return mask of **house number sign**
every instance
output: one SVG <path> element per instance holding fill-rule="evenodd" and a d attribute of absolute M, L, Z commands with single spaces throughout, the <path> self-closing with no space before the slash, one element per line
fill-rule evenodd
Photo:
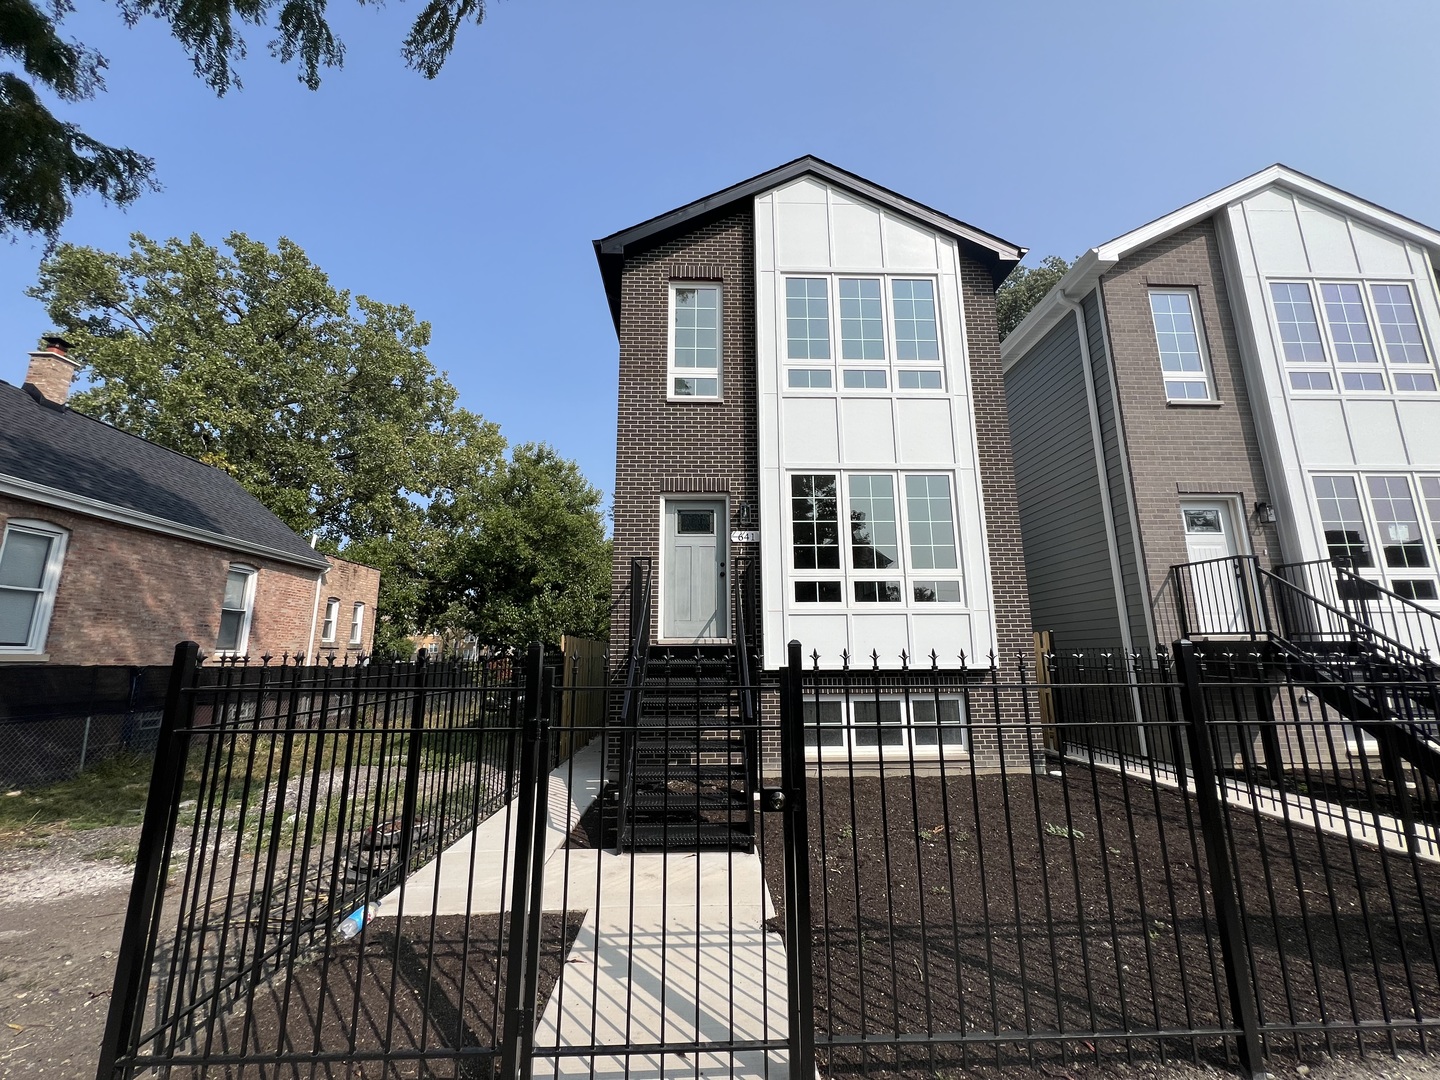
<path fill-rule="evenodd" d="M 730 537 L 731 543 L 758 543 L 760 540 L 760 534 L 759 530 L 732 530 Z"/>

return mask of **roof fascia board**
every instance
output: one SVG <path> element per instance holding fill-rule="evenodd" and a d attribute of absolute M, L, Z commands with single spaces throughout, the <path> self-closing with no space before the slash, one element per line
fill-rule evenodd
<path fill-rule="evenodd" d="M 632 245 L 742 200 L 776 188 L 802 176 L 812 175 L 913 219 L 917 222 L 987 250 L 1002 260 L 1020 261 L 1026 250 L 814 157 L 803 157 L 716 193 L 596 241 L 597 255 L 622 255 Z"/>
<path fill-rule="evenodd" d="M 314 561 L 269 546 L 186 525 L 9 476 L 0 476 L 0 493 L 83 515 L 137 528 L 147 531 L 194 541 L 216 547 L 221 547 L 313 570 L 326 570 L 330 564 L 317 552 Z"/>

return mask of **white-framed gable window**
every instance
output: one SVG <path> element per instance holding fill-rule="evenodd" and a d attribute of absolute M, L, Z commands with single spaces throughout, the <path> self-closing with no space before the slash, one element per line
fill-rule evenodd
<path fill-rule="evenodd" d="M 0 653 L 15 654 L 42 653 L 46 641 L 68 534 L 58 527 L 39 521 L 11 520 L 5 527 L 0 544 Z"/>
<path fill-rule="evenodd" d="M 336 639 L 337 626 L 340 607 L 340 598 L 332 597 L 327 600 L 321 631 L 321 642 L 326 643 L 334 643 Z"/>
<path fill-rule="evenodd" d="M 1199 326 L 1197 297 L 1190 288 L 1150 289 L 1149 298 L 1153 324 L 1158 347 L 1167 402 L 1215 401 L 1203 339 Z"/>
<path fill-rule="evenodd" d="M 354 602 L 352 609 L 352 620 L 350 630 L 349 644 L 356 647 L 362 642 L 365 607 L 364 602 Z"/>
<path fill-rule="evenodd" d="M 670 292 L 669 371 L 669 397 L 685 399 L 700 398 L 716 399 L 720 398 L 722 289 L 718 283 L 672 283 Z"/>
<path fill-rule="evenodd" d="M 247 650 L 249 633 L 252 620 L 255 586 L 257 574 L 253 568 L 241 565 L 233 565 L 228 568 L 221 604 L 219 632 L 217 636 L 217 651 L 223 654 L 243 655 Z"/>

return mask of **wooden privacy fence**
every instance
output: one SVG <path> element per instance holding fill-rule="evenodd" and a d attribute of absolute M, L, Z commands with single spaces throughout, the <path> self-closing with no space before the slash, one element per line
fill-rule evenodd
<path fill-rule="evenodd" d="M 603 641 L 563 635 L 559 646 L 563 662 L 559 683 L 565 692 L 561 695 L 559 713 L 552 728 L 552 745 L 555 762 L 568 760 L 578 749 L 590 741 L 596 731 L 604 725 L 606 714 L 606 686 L 608 679 L 607 644 Z"/>

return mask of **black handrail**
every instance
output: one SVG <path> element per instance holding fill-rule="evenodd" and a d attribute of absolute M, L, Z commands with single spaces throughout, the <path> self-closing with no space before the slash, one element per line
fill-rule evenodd
<path fill-rule="evenodd" d="M 617 827 L 617 840 L 623 842 L 630 813 L 637 763 L 636 758 L 638 743 L 636 736 L 644 687 L 647 676 L 651 628 L 651 603 L 653 584 L 653 560 L 649 557 L 636 557 L 631 560 L 630 585 L 629 635 L 625 687 L 621 711 L 622 734 L 620 792 Z"/>
<path fill-rule="evenodd" d="M 1317 593 L 1317 581 L 1328 595 L 1327 599 L 1344 606 L 1347 612 L 1373 630 L 1378 621 L 1389 637 L 1397 640 L 1406 639 L 1409 650 L 1433 662 L 1440 653 L 1440 614 L 1356 571 L 1346 558 L 1277 564 L 1275 572 L 1306 592 Z"/>
<path fill-rule="evenodd" d="M 735 598 L 734 607 L 736 624 L 737 668 L 743 729 L 743 739 L 747 785 L 746 818 L 749 835 L 754 836 L 754 796 L 759 790 L 759 740 L 757 699 L 758 687 L 754 684 L 748 639 L 747 616 L 747 592 L 754 570 L 753 564 L 748 561 L 738 562 L 732 579 Z"/>

